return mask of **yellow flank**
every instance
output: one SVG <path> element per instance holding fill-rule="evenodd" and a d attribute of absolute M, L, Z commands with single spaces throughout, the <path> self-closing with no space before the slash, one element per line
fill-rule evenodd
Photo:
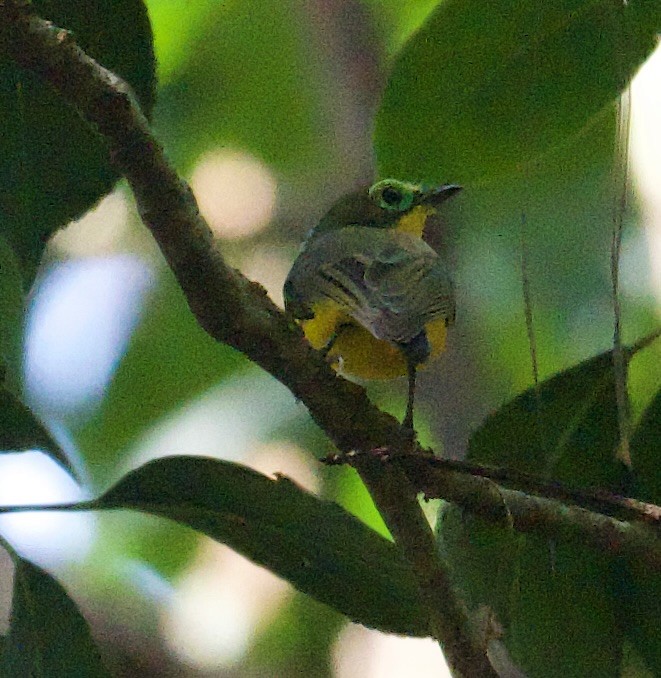
<path fill-rule="evenodd" d="M 389 379 L 407 374 L 407 366 L 405 358 L 400 349 L 386 341 L 377 339 L 366 329 L 359 325 L 334 302 L 328 300 L 316 304 L 313 309 L 314 315 L 312 319 L 302 321 L 301 326 L 310 344 L 317 349 L 323 349 L 341 325 L 350 325 L 340 331 L 328 354 L 333 367 L 343 374 L 364 379 Z M 447 330 L 445 318 L 441 317 L 429 323 L 426 329 L 431 348 L 430 358 L 440 354 L 445 348 Z"/>
<path fill-rule="evenodd" d="M 427 218 L 437 211 L 432 207 L 427 205 L 418 205 L 400 218 L 395 230 L 420 238 L 422 238 L 424 228 Z"/>
<path fill-rule="evenodd" d="M 338 327 L 345 322 L 351 322 L 351 320 L 337 303 L 330 300 L 325 300 L 314 305 L 312 310 L 314 317 L 308 320 L 302 320 L 300 324 L 308 341 L 315 349 L 320 350 L 325 348 Z"/>

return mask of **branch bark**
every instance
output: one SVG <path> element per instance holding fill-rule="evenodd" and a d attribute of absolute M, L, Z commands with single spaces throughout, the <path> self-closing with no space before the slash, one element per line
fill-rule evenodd
<path fill-rule="evenodd" d="M 516 530 L 581 540 L 611 554 L 643 559 L 657 571 L 661 565 L 661 548 L 658 536 L 659 507 L 599 496 L 602 506 L 578 495 L 564 497 L 557 489 L 505 472 L 505 477 L 493 477 L 485 469 L 452 468 L 453 463 L 422 454 L 402 432 L 398 422 L 372 405 L 362 388 L 338 377 L 304 339 L 298 327 L 283 315 L 260 287 L 226 265 L 188 187 L 168 163 L 128 85 L 85 54 L 67 32 L 36 16 L 26 0 L 0 0 L 0 46 L 21 66 L 40 75 L 108 141 L 113 161 L 133 189 L 140 214 L 176 277 L 199 324 L 216 340 L 236 348 L 283 383 L 308 409 L 312 417 L 342 452 L 362 451 L 350 460 L 366 485 L 393 536 L 411 564 L 429 611 L 429 624 L 456 676 L 496 676 L 486 656 L 484 642 L 472 633 L 465 608 L 453 590 L 447 570 L 437 557 L 434 537 L 418 503 L 417 492 L 455 502 L 467 510 L 495 522 L 506 520 Z M 383 463 L 373 451 L 382 449 L 393 463 Z M 587 508 L 571 507 L 549 498 L 555 497 Z M 507 483 L 508 488 L 493 483 L 493 479 Z M 616 519 L 624 516 L 635 524 Z"/>
<path fill-rule="evenodd" d="M 533 533 L 562 541 L 573 540 L 586 544 L 606 554 L 643 562 L 653 572 L 661 572 L 661 508 L 655 505 L 624 499 L 617 508 L 635 516 L 635 520 L 628 522 L 574 505 L 540 496 L 536 496 L 496 484 L 493 480 L 454 468 L 444 460 L 409 456 L 393 460 L 405 473 L 415 487 L 428 498 L 440 498 L 456 503 L 464 509 L 492 523 L 505 525 L 521 533 Z"/>
<path fill-rule="evenodd" d="M 343 452 L 387 447 L 394 451 L 410 450 L 411 444 L 395 419 L 373 407 L 361 387 L 337 377 L 322 358 L 308 346 L 298 328 L 283 315 L 260 287 L 226 265 L 188 187 L 168 163 L 127 83 L 82 52 L 69 32 L 38 17 L 27 0 L 0 0 L 0 44 L 17 64 L 43 78 L 108 142 L 113 163 L 128 181 L 134 193 L 142 220 L 151 232 L 178 281 L 199 324 L 217 341 L 233 346 L 274 376 L 305 404 L 314 420 Z M 418 503 L 416 493 L 400 469 L 384 465 L 366 455 L 355 465 L 396 541 L 411 564 L 429 612 L 430 629 L 442 645 L 449 664 L 457 676 L 497 676 L 486 656 L 484 644 L 471 633 L 467 613 L 451 585 L 448 571 L 437 556 L 434 537 Z"/>

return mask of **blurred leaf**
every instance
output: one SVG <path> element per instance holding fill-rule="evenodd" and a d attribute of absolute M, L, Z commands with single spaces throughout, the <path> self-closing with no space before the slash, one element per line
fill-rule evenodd
<path fill-rule="evenodd" d="M 216 3 L 214 10 L 206 16 L 204 26 L 188 56 L 187 62 L 181 65 L 162 92 L 159 123 L 179 164 L 189 163 L 205 151 L 220 146 L 240 148 L 251 152 L 277 171 L 292 175 L 304 171 L 315 171 L 322 162 L 333 163 L 337 141 L 327 130 L 329 119 L 323 105 L 333 106 L 332 100 L 325 101 L 332 83 L 324 82 L 322 53 L 311 45 L 312 33 L 304 3 L 293 0 L 243 0 L 239 2 Z"/>
<path fill-rule="evenodd" d="M 69 472 L 76 477 L 76 472 L 63 450 L 39 421 L 31 410 L 6 389 L 0 386 L 0 454 L 7 452 L 19 452 L 29 450 L 40 450 L 53 458 Z"/>
<path fill-rule="evenodd" d="M 606 268 L 611 238 L 612 201 L 603 199 L 612 193 L 610 166 L 613 158 L 614 116 L 610 109 L 576 139 L 519 177 L 502 178 L 487 185 L 469 187 L 442 209 L 445 227 L 441 232 L 452 248 L 451 255 L 457 262 L 453 274 L 463 299 L 458 310 L 458 323 L 449 340 L 478 374 L 469 387 L 465 370 L 444 370 L 457 374 L 456 383 L 446 383 L 438 393 L 465 391 L 466 395 L 453 398 L 458 403 L 467 399 L 493 405 L 524 390 L 531 382 L 531 364 L 521 291 L 521 231 L 522 213 L 526 218 L 528 265 L 540 371 L 542 379 L 606 348 L 612 331 L 611 290 Z M 458 404 L 457 415 L 452 417 L 453 436 L 462 448 L 483 417 L 483 408 L 473 409 L 472 416 Z M 625 324 L 634 337 L 645 331 L 645 326 Z M 443 405 L 438 412 L 449 412 Z"/>
<path fill-rule="evenodd" d="M 439 2 L 439 0 L 361 0 L 372 12 L 374 21 L 382 33 L 384 42 L 389 55 L 395 54 L 404 42 L 423 22 Z"/>
<path fill-rule="evenodd" d="M 317 678 L 331 678 L 338 674 L 334 670 L 334 654 L 337 636 L 346 625 L 346 618 L 331 608 L 316 601 L 296 591 L 287 601 L 274 620 L 262 632 L 256 639 L 247 658 L 247 664 L 244 675 L 259 676 L 267 675 L 278 676 L 313 676 Z"/>
<path fill-rule="evenodd" d="M 629 364 L 628 379 L 628 386 L 630 394 L 632 414 L 632 421 L 642 423 L 643 414 L 658 393 L 661 383 L 659 367 L 661 363 L 661 341 L 657 340 L 635 352 L 635 359 Z M 641 337 L 650 335 L 658 324 L 658 305 L 653 295 L 649 295 L 638 304 L 632 307 L 623 319 L 629 329 L 630 343 L 637 344 Z M 636 465 L 633 464 L 633 474 L 636 475 Z M 632 435 L 636 437 L 636 432 L 632 430 Z M 661 497 L 661 490 L 658 496 Z"/>
<path fill-rule="evenodd" d="M 659 390 L 644 412 L 635 430 L 630 443 L 630 447 L 633 470 L 636 482 L 635 496 L 639 499 L 661 505 L 661 390 Z"/>
<path fill-rule="evenodd" d="M 282 476 L 273 480 L 241 465 L 198 457 L 169 457 L 154 461 L 130 473 L 93 504 L 98 509 L 121 508 L 140 510 L 181 522 L 222 542 L 289 581 L 300 590 L 329 605 L 359 623 L 385 631 L 410 635 L 427 635 L 426 619 L 411 572 L 396 546 L 368 528 L 334 503 L 318 499 Z"/>
<path fill-rule="evenodd" d="M 175 76 L 185 63 L 186 58 L 195 47 L 200 33 L 203 29 L 211 11 L 218 5 L 217 0 L 198 0 L 194 3 L 181 4 L 167 0 L 146 0 L 154 38 L 154 50 L 157 56 L 158 81 L 161 86 Z"/>
<path fill-rule="evenodd" d="M 102 663 L 97 649 L 91 637 L 89 627 L 74 603 L 60 584 L 43 570 L 24 560 L 18 560 L 14 576 L 14 590 L 9 633 L 5 644 L 3 676 L 14 678 L 49 678 L 55 676 L 70 676 L 95 678 L 109 675 Z"/>
<path fill-rule="evenodd" d="M 158 421 L 190 399 L 202 393 L 248 363 L 242 355 L 225 345 L 220 345 L 201 329 L 190 312 L 182 292 L 171 273 L 167 270 L 158 284 L 156 294 L 149 298 L 142 320 L 131 340 L 127 354 L 123 358 L 99 408 L 92 418 L 82 424 L 71 423 L 77 442 L 97 483 L 107 483 L 106 479 L 122 460 L 121 455 Z"/>
<path fill-rule="evenodd" d="M 346 468 L 331 468 L 332 473 L 328 473 L 324 489 L 325 496 L 340 505 L 382 536 L 388 538 L 390 534 L 386 525 L 367 489 L 354 469 Z M 326 454 L 335 452 L 335 448 L 327 450 Z M 317 459 L 323 455 L 315 455 Z"/>
<path fill-rule="evenodd" d="M 629 3 L 614 3 L 609 0 L 565 0 L 559 3 L 541 3 L 529 0 L 513 4 L 504 0 L 488 3 L 477 0 L 445 0 L 405 46 L 397 59 L 377 116 L 375 138 L 380 174 L 440 182 L 449 180 L 467 183 L 508 173 L 567 141 L 583 128 L 619 94 L 656 45 L 656 34 L 661 26 L 661 9 L 657 0 L 635 0 Z"/>
<path fill-rule="evenodd" d="M 0 228 L 20 260 L 26 282 L 30 285 L 47 239 L 56 230 L 83 213 L 111 189 L 118 177 L 116 170 L 109 165 L 107 145 L 51 88 L 30 72 L 19 69 L 4 55 L 0 54 L 0 143 Z M 154 103 L 155 74 L 150 25 L 142 0 L 97 0 L 81 3 L 64 0 L 34 0 L 35 9 L 44 17 L 73 32 L 80 46 L 103 65 L 121 75 L 132 85 L 145 112 L 148 116 Z"/>
<path fill-rule="evenodd" d="M 93 579 L 101 597 L 110 598 L 118 596 L 112 592 L 129 577 L 135 589 L 141 587 L 140 579 L 127 573 L 127 568 L 136 567 L 140 564 L 146 569 L 168 581 L 175 581 L 190 565 L 199 549 L 201 535 L 177 523 L 163 520 L 149 514 L 132 512 L 128 513 L 107 513 L 99 523 L 99 535 L 94 545 L 94 551 L 88 569 L 88 586 Z M 134 591 L 125 593 L 129 597 Z"/>
<path fill-rule="evenodd" d="M 4 238 L 0 234 L 0 363 L 12 368 L 13 375 L 15 379 L 20 372 L 21 361 L 20 352 L 23 324 L 24 299 L 25 291 L 18 261 Z M 1 377 L 0 384 L 5 380 Z"/>

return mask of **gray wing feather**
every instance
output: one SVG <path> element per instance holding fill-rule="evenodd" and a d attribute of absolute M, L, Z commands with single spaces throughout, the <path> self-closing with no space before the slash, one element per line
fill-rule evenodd
<path fill-rule="evenodd" d="M 379 338 L 398 343 L 405 343 L 413 339 L 432 320 L 443 316 L 450 323 L 454 320 L 455 307 L 453 287 L 445 263 L 436 252 L 420 239 L 401 233 L 356 227 L 347 227 L 310 243 L 294 265 L 288 281 L 290 288 L 299 301 L 308 307 L 318 299 L 329 298 L 346 308 L 348 314 Z"/>

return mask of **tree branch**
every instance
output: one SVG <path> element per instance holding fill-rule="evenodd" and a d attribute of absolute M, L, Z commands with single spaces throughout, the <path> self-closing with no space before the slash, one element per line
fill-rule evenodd
<path fill-rule="evenodd" d="M 506 525 L 519 532 L 538 534 L 561 541 L 572 540 L 587 544 L 603 553 L 645 563 L 653 571 L 661 572 L 661 507 L 623 498 L 619 509 L 635 516 L 635 521 L 627 522 L 580 507 L 544 497 L 531 495 L 495 484 L 489 477 L 480 477 L 463 470 L 456 470 L 440 459 L 426 459 L 409 455 L 392 461 L 403 470 L 414 486 L 428 498 L 441 498 L 455 503 L 470 512 L 492 523 Z"/>
<path fill-rule="evenodd" d="M 343 452 L 384 447 L 399 451 L 410 450 L 411 444 L 395 419 L 373 407 L 361 387 L 337 377 L 325 362 L 305 341 L 300 330 L 283 315 L 260 287 L 226 265 L 188 187 L 171 168 L 127 84 L 86 55 L 76 44 L 70 33 L 38 17 L 27 0 L 0 0 L 0 33 L 3 47 L 17 64 L 41 76 L 108 141 L 113 162 L 128 181 L 134 193 L 140 215 L 151 232 L 178 281 L 198 322 L 213 338 L 239 350 L 288 387 L 297 398 L 304 402 L 314 420 Z M 485 654 L 485 647 L 470 633 L 467 612 L 451 586 L 448 572 L 437 556 L 434 537 L 417 501 L 416 493 L 400 469 L 384 465 L 367 455 L 355 465 L 396 541 L 411 564 L 429 611 L 431 631 L 442 644 L 448 661 L 458 676 L 496 676 Z"/>
<path fill-rule="evenodd" d="M 566 504 L 573 504 L 580 508 L 624 521 L 639 521 L 661 529 L 661 507 L 629 497 L 615 494 L 599 488 L 572 488 L 558 481 L 544 480 L 536 476 L 511 469 L 473 464 L 468 462 L 435 457 L 423 458 L 419 457 L 401 464 L 412 482 L 420 492 L 425 492 L 424 485 L 430 486 L 433 482 L 434 470 L 425 480 L 423 470 L 425 466 L 438 471 L 454 471 L 458 473 L 491 480 L 508 488 L 550 499 L 559 500 Z M 443 484 L 450 482 L 449 477 L 445 477 Z"/>

